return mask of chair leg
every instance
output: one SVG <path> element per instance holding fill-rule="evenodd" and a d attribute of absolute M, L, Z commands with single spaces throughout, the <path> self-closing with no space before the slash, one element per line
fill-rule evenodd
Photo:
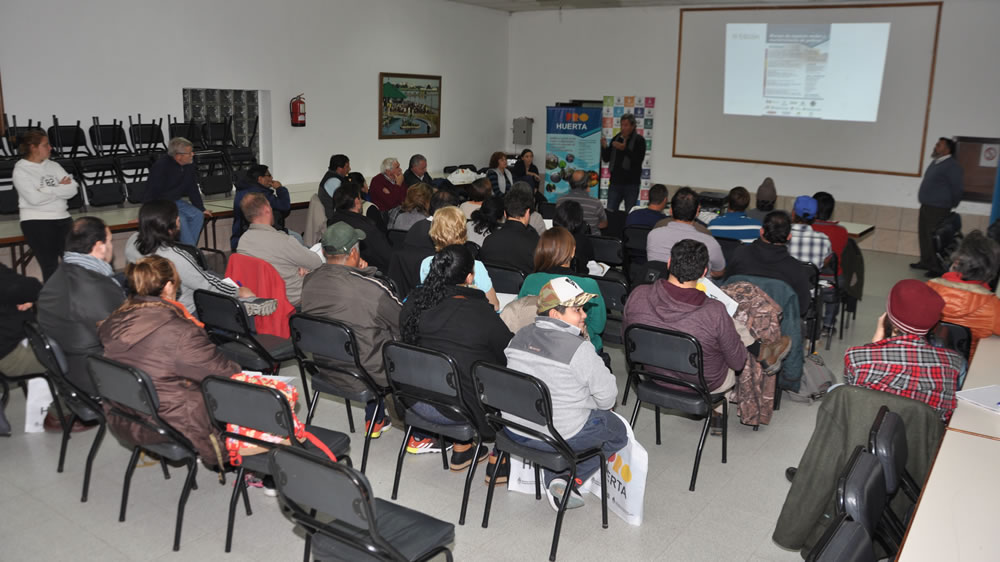
<path fill-rule="evenodd" d="M 659 406 L 655 406 L 655 420 L 656 440 L 656 444 L 659 445 L 661 444 L 661 439 L 660 410 Z"/>
<path fill-rule="evenodd" d="M 464 525 L 467 510 L 467 506 L 470 492 L 471 484 L 474 477 L 477 464 L 479 448 L 482 446 L 482 439 L 480 438 L 474 442 L 475 450 L 473 460 L 468 469 L 467 475 L 465 483 L 459 521 L 459 525 Z"/>
<path fill-rule="evenodd" d="M 137 445 L 133 450 L 126 472 L 123 484 L 123 489 L 120 510 L 119 522 L 125 522 L 127 503 L 131 479 L 133 474 L 141 451 Z"/>
<path fill-rule="evenodd" d="M 535 483 L 536 501 L 541 500 L 541 472 L 540 467 L 537 463 L 532 463 L 534 471 Z"/>
<path fill-rule="evenodd" d="M 241 466 L 238 471 L 235 480 L 233 492 L 232 492 L 229 506 L 227 527 L 225 547 L 225 552 L 229 553 L 231 549 L 235 515 L 236 507 L 239 499 L 245 486 L 245 468 Z"/>
<path fill-rule="evenodd" d="M 65 456 L 69 439 L 71 435 L 71 429 L 78 417 L 73 413 L 68 421 L 60 417 L 60 423 L 62 427 L 62 437 L 57 470 L 58 474 L 63 472 Z"/>
<path fill-rule="evenodd" d="M 93 463 L 106 430 L 106 421 L 102 421 L 99 426 L 93 442 L 89 452 L 85 467 L 85 471 L 82 494 L 81 498 L 81 502 L 86 502 L 88 498 L 89 486 Z"/>
<path fill-rule="evenodd" d="M 493 481 L 496 476 L 496 470 L 490 478 L 490 481 L 487 485 L 488 488 L 482 524 L 482 528 L 488 528 L 489 516 L 495 487 Z M 497 461 L 498 465 L 506 460 L 510 463 L 510 457 L 509 453 L 503 451 L 499 451 L 499 455 Z M 538 470 L 536 465 L 536 491 L 537 489 L 537 481 Z"/>
<path fill-rule="evenodd" d="M 630 372 L 626 381 L 626 386 L 623 392 L 622 401 L 622 406 L 626 405 L 630 387 L 632 382 L 632 375 Z"/>
<path fill-rule="evenodd" d="M 361 472 L 364 473 L 366 468 L 372 433 L 375 426 L 374 419 L 372 419 L 371 423 L 367 424 L 365 435 L 361 467 Z M 348 417 L 350 426 L 350 431 L 354 432 L 353 418 L 349 401 L 345 401 L 347 402 Z M 380 399 L 377 407 L 376 412 L 382 408 L 382 403 Z M 404 440 L 404 448 L 406 444 L 406 440 Z"/>
<path fill-rule="evenodd" d="M 571 487 L 575 481 L 576 473 L 576 465 L 574 464 L 571 468 L 567 487 L 559 503 L 558 507 L 555 527 L 551 549 L 549 558 L 550 562 L 555 562 L 562 523 L 571 493 Z"/>
<path fill-rule="evenodd" d="M 695 491 L 695 486 L 702 453 L 705 441 L 709 432 L 711 415 L 709 414 L 705 421 L 699 442 L 697 450 L 690 484 L 689 491 Z"/>
<path fill-rule="evenodd" d="M 161 466 L 164 476 L 165 479 L 169 480 L 171 477 L 167 464 L 164 458 L 161 457 L 160 462 Z"/>
<path fill-rule="evenodd" d="M 406 447 L 413 430 L 412 426 L 407 426 L 405 434 L 398 455 L 393 487 L 391 499 L 396 500 L 399 486 L 403 461 L 406 454 Z"/>
<path fill-rule="evenodd" d="M 312 399 L 308 406 L 307 414 L 305 423 L 308 425 L 312 423 L 312 419 L 318 402 L 319 395 L 319 391 L 313 391 Z M 353 421 L 352 419 L 351 430 L 353 433 Z"/>
<path fill-rule="evenodd" d="M 449 471 L 449 461 L 448 454 L 444 437 L 439 435 L 437 441 L 439 447 L 441 451 L 442 464 L 445 471 Z"/>
<path fill-rule="evenodd" d="M 722 463 L 727 463 L 727 448 L 728 426 L 728 400 L 724 399 L 723 403 L 722 426 Z"/>
<path fill-rule="evenodd" d="M 641 401 L 636 397 L 636 402 L 630 421 L 630 426 L 634 429 L 637 418 L 641 404 Z"/>
<path fill-rule="evenodd" d="M 345 404 L 347 411 L 347 416 L 349 424 L 349 431 L 353 434 L 355 431 L 355 425 L 353 417 L 353 412 L 351 406 L 350 400 L 345 400 Z"/>
<path fill-rule="evenodd" d="M 311 534 L 307 531 L 305 535 L 305 541 L 303 558 L 303 562 L 310 562 L 311 556 L 311 538 L 312 538 Z"/>
<path fill-rule="evenodd" d="M 606 488 L 607 476 L 607 459 L 603 452 L 600 456 L 601 464 L 600 463 L 601 478 L 601 489 L 602 511 L 602 528 L 607 529 L 608 527 L 607 502 L 607 492 Z"/>
<path fill-rule="evenodd" d="M 248 489 L 244 482 L 241 494 L 243 498 L 244 505 L 247 517 L 253 514 L 250 503 L 248 495 Z"/>
<path fill-rule="evenodd" d="M 182 526 L 185 506 L 190 492 L 194 486 L 197 469 L 197 462 L 192 458 L 188 463 L 188 475 L 184 485 L 178 505 L 178 509 L 173 548 L 174 551 L 179 551 Z"/>
<path fill-rule="evenodd" d="M 846 303 L 842 303 L 839 307 L 840 308 L 839 331 L 838 339 L 843 340 L 844 329 L 845 323 L 845 318 L 847 311 Z"/>

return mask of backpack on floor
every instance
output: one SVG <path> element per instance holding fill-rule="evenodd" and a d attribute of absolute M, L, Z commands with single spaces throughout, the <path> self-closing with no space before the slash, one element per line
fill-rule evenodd
<path fill-rule="evenodd" d="M 810 354 L 805 357 L 799 392 L 786 391 L 789 398 L 798 402 L 811 403 L 821 399 L 836 381 L 834 374 L 826 365 L 822 357 L 817 354 Z"/>

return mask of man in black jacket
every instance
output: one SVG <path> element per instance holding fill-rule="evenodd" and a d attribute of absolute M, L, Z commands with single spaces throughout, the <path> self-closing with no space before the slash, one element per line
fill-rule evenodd
<path fill-rule="evenodd" d="M 388 274 L 391 254 L 391 248 L 386 237 L 371 220 L 361 214 L 362 202 L 360 186 L 352 182 L 346 182 L 339 187 L 333 195 L 334 212 L 328 222 L 331 226 L 339 222 L 345 222 L 355 228 L 365 232 L 366 236 L 360 243 L 361 257 L 370 265 L 376 268 L 383 273 Z"/>
<path fill-rule="evenodd" d="M 509 190 L 504 198 L 506 217 L 504 225 L 497 231 L 486 238 L 478 257 L 481 261 L 515 268 L 526 274 L 534 272 L 534 252 L 540 236 L 529 224 L 533 196 L 520 190 Z"/>
<path fill-rule="evenodd" d="M 198 177 L 194 165 L 194 148 L 190 141 L 181 137 L 175 137 L 169 141 L 167 154 L 163 155 L 150 169 L 147 188 L 144 194 L 143 203 L 158 200 L 175 201 L 181 222 L 180 243 L 197 246 L 205 216 L 211 216 L 210 212 L 205 209 L 198 185 Z M 182 200 L 186 196 L 190 202 Z"/>
<path fill-rule="evenodd" d="M 726 276 L 745 275 L 758 276 L 782 280 L 789 284 L 798 296 L 801 314 L 806 314 L 812 299 L 811 292 L 813 287 L 809 280 L 808 272 L 804 264 L 790 255 L 787 245 L 791 237 L 791 220 L 785 211 L 772 211 L 765 218 L 760 238 L 749 244 L 744 244 L 735 250 L 732 260 L 726 266 Z"/>
<path fill-rule="evenodd" d="M 274 179 L 267 166 L 258 164 L 252 166 L 248 169 L 244 178 L 236 183 L 236 192 L 233 203 L 233 222 L 231 240 L 232 251 L 236 252 L 240 238 L 249 225 L 249 221 L 244 217 L 240 206 L 244 196 L 249 193 L 261 193 L 266 197 L 272 208 L 274 222 L 273 226 L 276 230 L 287 231 L 285 224 L 285 219 L 289 214 L 291 209 L 290 196 L 287 188 L 278 181 Z"/>
<path fill-rule="evenodd" d="M 124 302 L 125 293 L 113 276 L 114 272 L 110 264 L 113 256 L 112 236 L 110 230 L 101 219 L 94 217 L 82 217 L 75 220 L 66 241 L 63 262 L 42 288 L 37 301 L 38 320 L 44 332 L 61 346 L 68 360 L 68 379 L 81 390 L 95 394 L 86 366 L 86 356 L 95 353 L 100 354 L 103 350 L 97 334 L 97 324 L 105 319 Z"/>
<path fill-rule="evenodd" d="M 24 323 L 34 319 L 32 308 L 42 287 L 38 280 L 20 275 L 5 265 L 0 264 L 0 373 L 10 376 L 20 376 L 44 372 L 44 368 L 38 361 L 31 348 L 20 344 L 25 337 Z M 11 428 L 4 415 L 3 404 L 0 402 L 0 436 L 10 436 Z"/>
<path fill-rule="evenodd" d="M 932 277 L 939 274 L 933 270 L 939 269 L 935 256 L 933 241 L 934 232 L 942 222 L 961 201 L 963 193 L 963 170 L 954 157 L 955 144 L 953 140 L 942 137 L 937 141 L 931 154 L 932 160 L 925 173 L 918 192 L 918 198 L 920 203 L 918 225 L 918 237 L 920 253 L 920 260 L 910 265 L 911 269 L 929 269 L 928 276 Z"/>
<path fill-rule="evenodd" d="M 410 158 L 408 168 L 403 176 L 404 185 L 409 187 L 418 183 L 432 184 L 433 179 L 427 171 L 427 159 L 421 154 L 415 154 Z"/>
<path fill-rule="evenodd" d="M 641 180 L 642 166 L 646 151 L 646 139 L 636 133 L 636 120 L 633 114 L 627 113 L 620 118 L 621 131 L 608 142 L 602 135 L 601 142 L 602 149 L 601 154 L 602 160 L 609 163 L 609 169 L 611 173 L 608 195 L 608 210 L 617 211 L 621 201 L 625 201 L 625 212 L 627 213 L 637 204 Z"/>

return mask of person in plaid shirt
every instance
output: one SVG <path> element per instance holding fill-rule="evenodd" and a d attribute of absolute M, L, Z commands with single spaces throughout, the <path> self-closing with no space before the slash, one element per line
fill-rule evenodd
<path fill-rule="evenodd" d="M 811 263 L 822 269 L 826 262 L 832 254 L 832 245 L 829 238 L 826 234 L 813 230 L 812 225 L 816 217 L 818 205 L 816 199 L 808 196 L 799 196 L 795 201 L 793 209 L 791 238 L 788 246 L 790 254 L 798 260 Z"/>
<path fill-rule="evenodd" d="M 845 383 L 891 393 L 924 402 L 936 410 L 945 422 L 949 420 L 956 405 L 955 394 L 959 380 L 963 377 L 967 366 L 964 358 L 957 351 L 931 346 L 926 335 L 938 322 L 945 304 L 943 299 L 924 283 L 910 278 L 899 282 L 893 287 L 888 298 L 887 311 L 880 317 L 872 343 L 849 348 L 845 355 Z"/>

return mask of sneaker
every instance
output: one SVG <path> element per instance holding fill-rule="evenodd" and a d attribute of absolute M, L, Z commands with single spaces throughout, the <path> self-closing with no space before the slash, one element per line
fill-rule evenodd
<path fill-rule="evenodd" d="M 487 465 L 485 481 L 488 486 L 491 482 L 491 478 L 496 474 L 495 478 L 492 482 L 497 485 L 507 483 L 509 478 L 510 470 L 510 463 L 505 459 L 503 463 L 496 462 L 490 463 Z"/>
<path fill-rule="evenodd" d="M 274 481 L 272 476 L 268 475 L 263 477 L 262 482 L 263 492 L 265 496 L 272 497 L 276 497 L 277 493 Z"/>
<path fill-rule="evenodd" d="M 382 422 L 375 423 L 374 427 L 371 434 L 371 439 L 378 439 L 382 433 L 388 431 L 392 426 L 390 418 L 384 417 Z M 366 423 L 366 435 L 368 430 L 372 423 L 369 419 Z"/>
<path fill-rule="evenodd" d="M 427 438 L 419 440 L 411 436 L 407 444 L 406 451 L 411 454 L 441 453 L 441 449 L 437 441 L 432 438 Z M 450 444 L 447 449 L 451 448 Z"/>
<path fill-rule="evenodd" d="M 460 471 L 468 467 L 472 464 L 474 457 L 477 464 L 486 460 L 489 456 L 489 449 L 484 446 L 479 446 L 479 454 L 475 456 L 475 449 L 471 446 L 464 451 L 456 451 L 453 447 L 450 462 L 450 470 L 455 471 Z"/>
<path fill-rule="evenodd" d="M 568 479 L 564 477 L 556 477 L 550 483 L 547 488 L 547 495 L 549 503 L 553 510 L 558 511 L 560 503 L 568 485 Z M 580 479 L 575 479 L 575 485 L 570 488 L 571 493 L 567 505 L 567 509 L 574 509 L 584 506 L 584 500 L 577 488 L 583 483 Z"/>

